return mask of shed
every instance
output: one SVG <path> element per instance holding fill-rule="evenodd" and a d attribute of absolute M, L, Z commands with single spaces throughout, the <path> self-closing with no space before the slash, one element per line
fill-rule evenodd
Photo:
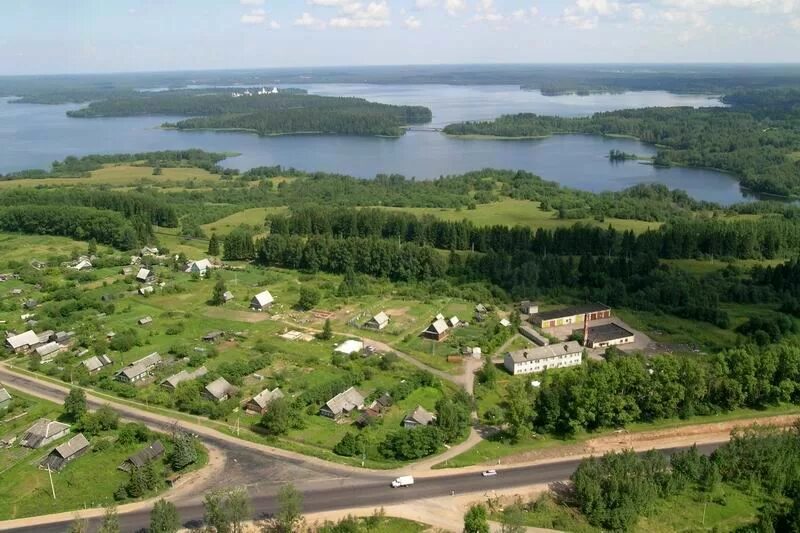
<path fill-rule="evenodd" d="M 268 290 L 264 290 L 253 297 L 250 304 L 251 309 L 261 311 L 271 306 L 274 301 L 274 298 Z"/>
<path fill-rule="evenodd" d="M 82 361 L 82 363 L 89 373 L 94 373 L 99 371 L 106 366 L 113 364 L 111 360 L 106 354 L 98 356 L 94 356 Z"/>
<path fill-rule="evenodd" d="M 410 429 L 416 427 L 429 425 L 436 420 L 436 416 L 419 405 L 413 411 L 404 417 L 403 422 L 403 427 Z"/>
<path fill-rule="evenodd" d="M 154 293 L 154 287 L 150 285 L 145 286 L 141 287 L 138 290 L 139 295 L 145 296 Z"/>
<path fill-rule="evenodd" d="M 447 337 L 449 331 L 449 327 L 447 323 L 444 319 L 437 318 L 436 320 L 431 323 L 427 329 L 423 331 L 421 335 L 426 338 L 433 340 L 440 341 Z"/>
<path fill-rule="evenodd" d="M 146 282 L 150 279 L 151 275 L 151 271 L 148 269 L 144 268 L 140 268 L 137 274 L 136 275 L 136 281 L 142 282 L 142 283 Z"/>
<path fill-rule="evenodd" d="M 153 321 L 152 317 L 148 316 L 141 318 L 137 321 L 140 326 L 148 325 L 153 322 Z"/>
<path fill-rule="evenodd" d="M 363 327 L 371 329 L 381 330 L 388 326 L 389 322 L 389 316 L 385 312 L 381 311 L 365 323 Z"/>
<path fill-rule="evenodd" d="M 223 301 L 226 303 L 234 299 L 235 297 L 231 291 L 226 291 L 223 295 Z"/>

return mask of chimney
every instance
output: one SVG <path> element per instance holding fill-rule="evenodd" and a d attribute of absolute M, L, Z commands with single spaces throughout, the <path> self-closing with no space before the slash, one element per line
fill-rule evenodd
<path fill-rule="evenodd" d="M 588 314 L 587 312 L 584 316 L 584 320 L 583 341 L 583 346 L 588 346 L 588 340 L 589 323 L 590 319 Z"/>

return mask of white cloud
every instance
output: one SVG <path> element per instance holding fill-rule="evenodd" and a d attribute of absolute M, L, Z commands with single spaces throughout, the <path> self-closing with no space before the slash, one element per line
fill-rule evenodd
<path fill-rule="evenodd" d="M 337 28 L 378 28 L 390 25 L 390 8 L 385 0 L 375 1 L 369 2 L 366 6 L 359 2 L 343 2 L 340 0 L 311 0 L 318 2 L 339 2 L 340 14 L 329 21 L 329 26 Z"/>
<path fill-rule="evenodd" d="M 257 8 L 259 9 L 252 9 L 249 13 L 242 15 L 240 21 L 245 24 L 262 24 L 266 19 L 266 13 L 263 9 Z"/>
<path fill-rule="evenodd" d="M 574 4 L 565 8 L 559 21 L 574 28 L 582 30 L 588 30 L 595 29 L 599 24 L 602 17 L 613 17 L 620 11 L 620 5 L 618 2 L 611 0 L 575 0 Z"/>
<path fill-rule="evenodd" d="M 629 15 L 632 20 L 637 23 L 642 21 L 646 15 L 644 9 L 638 5 L 634 4 L 630 6 Z"/>
<path fill-rule="evenodd" d="M 576 0 L 576 7 L 583 13 L 595 13 L 602 16 L 606 15 L 610 15 L 617 12 L 620 7 L 618 3 L 614 1 L 604 0 Z"/>
<path fill-rule="evenodd" d="M 264 4 L 264 0 L 240 0 L 240 4 L 242 5 L 249 6 L 260 6 Z"/>
<path fill-rule="evenodd" d="M 497 11 L 493 0 L 479 0 L 476 14 L 473 18 L 474 21 L 483 21 L 493 23 L 499 23 L 504 21 L 505 17 Z"/>
<path fill-rule="evenodd" d="M 535 18 L 539 15 L 539 11 L 537 7 L 534 6 L 527 9 L 519 9 L 512 12 L 511 17 L 514 20 L 520 22 L 527 22 Z"/>
<path fill-rule="evenodd" d="M 791 28 L 797 31 L 800 31 L 800 17 L 796 18 L 794 18 L 789 21 L 789 24 Z"/>
<path fill-rule="evenodd" d="M 418 10 L 423 10 L 438 5 L 438 0 L 415 0 L 414 8 Z"/>
<path fill-rule="evenodd" d="M 667 10 L 657 14 L 657 18 L 665 22 L 670 23 L 684 25 L 682 26 L 688 25 L 695 29 L 705 30 L 711 28 L 705 17 L 700 13 L 693 11 Z"/>
<path fill-rule="evenodd" d="M 277 22 L 273 20 L 269 23 L 270 28 L 275 30 L 280 29 L 280 24 Z"/>
<path fill-rule="evenodd" d="M 416 30 L 420 28 L 422 24 L 418 18 L 414 16 L 408 16 L 404 21 L 404 25 L 409 29 Z"/>
<path fill-rule="evenodd" d="M 457 15 L 461 11 L 466 8 L 466 4 L 465 0 L 445 0 L 445 8 L 447 12 L 451 15 Z"/>
<path fill-rule="evenodd" d="M 302 15 L 293 22 L 294 25 L 304 27 L 316 29 L 324 29 L 327 24 L 323 21 L 314 17 L 308 12 L 304 12 Z"/>
<path fill-rule="evenodd" d="M 668 6 L 675 7 L 686 10 L 703 11 L 708 11 L 717 8 L 731 8 L 751 10 L 756 12 L 765 14 L 774 13 L 781 13 L 788 14 L 793 12 L 800 2 L 797 0 L 662 0 L 662 3 Z"/>

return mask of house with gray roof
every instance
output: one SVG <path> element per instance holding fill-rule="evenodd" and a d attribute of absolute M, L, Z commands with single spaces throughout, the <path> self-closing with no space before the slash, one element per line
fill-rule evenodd
<path fill-rule="evenodd" d="M 96 356 L 91 357 L 82 361 L 82 364 L 87 370 L 90 374 L 95 373 L 99 371 L 106 366 L 113 364 L 111 360 L 108 355 L 104 355 Z"/>
<path fill-rule="evenodd" d="M 363 409 L 365 404 L 365 397 L 352 386 L 343 392 L 335 396 L 324 405 L 320 410 L 320 415 L 334 419 L 338 419 L 354 411 Z"/>
<path fill-rule="evenodd" d="M 6 338 L 6 347 L 16 352 L 23 352 L 41 343 L 38 336 L 33 330 L 29 330 L 17 335 L 13 335 Z"/>
<path fill-rule="evenodd" d="M 262 311 L 270 307 L 274 303 L 274 299 L 269 290 L 264 290 L 253 297 L 250 304 L 251 309 L 259 311 Z"/>
<path fill-rule="evenodd" d="M 440 341 L 446 338 L 449 333 L 449 327 L 446 321 L 442 318 L 438 318 L 429 325 L 427 329 L 423 331 L 421 335 L 425 338 L 437 341 Z"/>
<path fill-rule="evenodd" d="M 227 400 L 235 391 L 235 387 L 228 382 L 225 378 L 220 377 L 205 386 L 203 394 L 206 398 L 213 401 L 220 402 Z"/>
<path fill-rule="evenodd" d="M 46 418 L 40 418 L 26 431 L 20 441 L 21 446 L 36 449 L 46 445 L 67 435 L 69 431 L 70 426 L 60 422 L 50 420 Z"/>
<path fill-rule="evenodd" d="M 142 380 L 149 376 L 151 370 L 162 363 L 162 358 L 156 351 L 144 357 L 131 363 L 121 370 L 116 375 L 116 379 L 123 382 L 132 383 Z"/>
<path fill-rule="evenodd" d="M 55 471 L 60 471 L 71 461 L 79 457 L 85 453 L 90 449 L 90 443 L 81 432 L 68 441 L 58 446 L 49 453 L 40 463 L 40 467 Z"/>
<path fill-rule="evenodd" d="M 389 316 L 385 312 L 381 311 L 365 323 L 363 327 L 371 329 L 381 330 L 388 326 L 389 322 Z"/>
<path fill-rule="evenodd" d="M 180 383 L 193 380 L 203 376 L 207 374 L 207 370 L 205 366 L 201 366 L 195 370 L 190 372 L 186 370 L 182 370 L 161 382 L 161 386 L 174 391 Z"/>
<path fill-rule="evenodd" d="M 262 391 L 249 400 L 245 406 L 245 411 L 256 414 L 264 414 L 267 410 L 270 402 L 276 399 L 284 397 L 283 392 L 277 387 L 273 390 L 267 388 Z"/>
<path fill-rule="evenodd" d="M 409 429 L 416 427 L 425 426 L 429 425 L 436 420 L 436 416 L 421 406 L 419 404 L 413 411 L 404 417 L 403 422 L 403 427 Z"/>
<path fill-rule="evenodd" d="M 135 454 L 129 457 L 118 466 L 118 469 L 126 472 L 130 472 L 136 469 L 142 468 L 155 459 L 164 454 L 165 450 L 164 446 L 160 441 L 156 440 L 147 447 L 141 450 Z"/>
<path fill-rule="evenodd" d="M 545 346 L 514 351 L 505 353 L 504 366 L 513 375 L 525 374 L 539 372 L 546 370 L 581 365 L 584 348 L 577 341 L 569 341 L 564 343 L 557 343 Z"/>
<path fill-rule="evenodd" d="M 49 342 L 36 348 L 35 352 L 40 358 L 41 363 L 47 363 L 53 360 L 64 348 L 62 345 L 56 342 Z"/>

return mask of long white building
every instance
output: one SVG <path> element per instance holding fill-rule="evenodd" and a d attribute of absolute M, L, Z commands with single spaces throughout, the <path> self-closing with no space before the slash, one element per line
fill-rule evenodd
<path fill-rule="evenodd" d="M 570 367 L 580 365 L 582 361 L 583 349 L 577 341 L 571 341 L 564 343 L 560 343 L 505 353 L 504 366 L 513 375 L 536 373 L 549 369 Z"/>

